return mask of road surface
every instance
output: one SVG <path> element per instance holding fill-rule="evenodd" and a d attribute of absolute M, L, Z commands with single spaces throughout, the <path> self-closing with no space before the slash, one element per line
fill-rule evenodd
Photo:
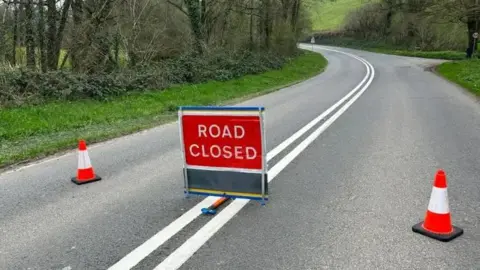
<path fill-rule="evenodd" d="M 315 46 L 329 61 L 329 66 L 323 74 L 299 84 L 240 104 L 266 106 L 267 149 L 270 153 L 269 169 L 275 176 L 270 185 L 270 200 L 265 207 L 245 200 L 232 201 L 214 217 L 199 216 L 199 207 L 208 206 L 212 198 L 194 197 L 185 200 L 182 191 L 181 159 L 177 123 L 169 124 L 136 134 L 88 147 L 89 153 L 97 173 L 103 177 L 102 181 L 81 186 L 74 185 L 69 179 L 75 174 L 77 160 L 74 152 L 0 174 L 0 269 L 196 269 L 473 269 L 480 265 L 480 150 L 480 106 L 469 94 L 425 69 L 439 61 L 377 54 L 347 49 Z M 427 207 L 435 171 L 440 168 L 447 172 L 450 207 L 454 224 L 465 230 L 465 234 L 447 244 L 411 232 L 411 226 L 423 219 Z M 338 106 L 306 132 L 296 133 L 336 103 Z M 294 134 L 301 135 L 292 145 L 284 141 Z M 271 152 L 279 145 L 284 151 Z M 337 103 L 350 93 L 344 103 Z"/>

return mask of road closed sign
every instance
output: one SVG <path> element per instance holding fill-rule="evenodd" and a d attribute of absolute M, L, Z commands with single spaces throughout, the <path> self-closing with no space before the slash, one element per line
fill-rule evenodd
<path fill-rule="evenodd" d="M 185 192 L 202 195 L 212 195 L 267 200 L 267 183 L 265 142 L 263 118 L 264 107 L 180 107 L 179 114 L 180 135 L 184 160 Z"/>

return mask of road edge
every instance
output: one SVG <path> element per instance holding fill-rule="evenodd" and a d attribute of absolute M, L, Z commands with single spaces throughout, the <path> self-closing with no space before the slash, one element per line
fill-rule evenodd
<path fill-rule="evenodd" d="M 432 73 L 447 83 L 455 87 L 460 93 L 464 94 L 470 98 L 472 98 L 476 103 L 480 103 L 480 96 L 476 95 L 470 91 L 470 90 L 456 82 L 449 79 L 437 70 L 437 67 L 442 64 L 435 64 L 430 67 L 428 71 Z"/>
<path fill-rule="evenodd" d="M 0 175 L 17 171 L 26 168 L 64 157 L 72 154 L 76 152 L 76 146 L 73 146 L 67 149 L 59 150 L 52 154 L 42 155 L 4 166 L 0 165 Z M 298 80 L 282 85 L 265 89 L 259 92 L 240 97 L 221 103 L 221 105 L 234 105 L 238 103 L 244 102 L 257 97 L 264 96 L 283 89 L 289 87 L 308 81 L 322 74 L 328 66 L 328 60 L 324 57 L 326 61 L 326 65 L 312 76 L 302 80 Z M 132 132 L 126 132 L 126 134 L 105 139 L 100 139 L 89 142 L 89 149 L 116 142 L 117 140 L 127 139 L 131 137 L 150 132 L 162 127 L 173 124 L 177 122 L 176 114 L 171 115 L 173 116 L 168 117 L 161 123 L 152 127 L 147 128 Z M 306 51 L 319 54 L 323 56 L 323 54 L 319 52 L 301 48 L 297 46 L 298 50 Z"/>

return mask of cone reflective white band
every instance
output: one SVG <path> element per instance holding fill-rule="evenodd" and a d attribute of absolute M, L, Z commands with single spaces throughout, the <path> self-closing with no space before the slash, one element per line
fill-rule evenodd
<path fill-rule="evenodd" d="M 438 188 L 434 186 L 432 189 L 431 195 L 428 207 L 428 211 L 439 214 L 450 214 L 447 188 Z"/>
<path fill-rule="evenodd" d="M 90 159 L 87 151 L 86 150 L 84 151 L 79 151 L 78 158 L 78 169 L 88 169 L 92 167 Z"/>

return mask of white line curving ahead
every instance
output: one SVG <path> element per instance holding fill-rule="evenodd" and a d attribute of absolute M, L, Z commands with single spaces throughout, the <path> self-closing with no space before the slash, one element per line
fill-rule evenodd
<path fill-rule="evenodd" d="M 107 270 L 124 270 L 132 268 L 198 217 L 201 213 L 201 209 L 212 204 L 219 197 L 209 196 L 160 231 L 128 254 L 109 268 Z M 193 254 L 205 242 L 246 204 L 250 200 L 237 199 L 222 211 L 191 238 L 186 241 L 180 248 L 176 250 L 155 269 L 172 269 L 171 267 L 163 268 L 170 262 L 174 263 L 173 270 L 180 266 L 190 257 L 183 253 L 185 249 Z M 356 59 L 363 63 L 366 67 L 367 73 L 360 83 L 345 96 L 328 109 L 292 135 L 273 149 L 267 155 L 267 161 L 269 161 L 279 154 L 326 117 L 357 92 L 367 80 L 369 80 L 359 93 L 363 93 L 373 79 L 374 75 L 374 70 L 370 63 L 363 59 L 352 54 L 339 51 L 333 49 L 321 48 L 321 49 L 335 52 L 347 55 Z M 295 155 L 291 155 L 297 150 L 299 146 L 306 142 L 313 135 L 311 135 L 268 171 L 269 177 L 269 182 L 299 154 L 303 149 Z M 202 235 L 210 235 L 208 238 L 194 240 Z M 328 123 L 328 121 L 315 131 L 316 132 Z M 210 230 L 209 234 L 204 234 L 205 230 Z M 217 228 L 210 228 L 213 226 L 220 226 Z M 189 244 L 194 241 L 195 245 Z M 182 259 L 177 259 L 182 257 L 187 256 Z M 293 157 L 289 160 L 289 156 Z M 318 134 L 312 141 L 319 135 Z M 334 118 L 336 114 L 331 118 Z M 223 216 L 224 220 L 221 220 Z"/>
<path fill-rule="evenodd" d="M 173 252 L 161 263 L 153 270 L 160 270 L 167 269 L 172 270 L 180 267 L 223 226 L 239 212 L 250 200 L 245 199 L 235 199 L 234 201 L 211 220 Z M 375 75 L 375 71 L 372 65 L 364 59 L 348 53 L 331 49 L 321 48 L 326 50 L 341 53 L 352 57 L 360 61 L 367 66 L 367 70 L 368 81 L 358 93 L 342 107 L 331 117 L 304 140 L 283 158 L 268 172 L 269 176 L 269 182 L 273 180 L 279 173 L 317 138 L 337 119 L 363 94 L 372 82 Z"/>

